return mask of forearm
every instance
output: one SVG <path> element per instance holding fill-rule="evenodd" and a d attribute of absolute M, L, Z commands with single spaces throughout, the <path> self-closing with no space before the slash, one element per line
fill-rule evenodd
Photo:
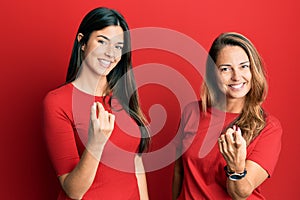
<path fill-rule="evenodd" d="M 183 176 L 182 162 L 181 158 L 180 158 L 175 161 L 174 170 L 173 180 L 172 187 L 172 199 L 175 200 L 177 199 L 180 194 L 182 186 Z"/>
<path fill-rule="evenodd" d="M 146 176 L 143 164 L 142 159 L 141 157 L 137 155 L 135 158 L 135 172 L 137 180 L 139 190 L 140 198 L 142 200 L 147 200 L 149 199 L 148 194 L 147 183 Z"/>
<path fill-rule="evenodd" d="M 65 174 L 59 177 L 59 180 L 65 192 L 70 198 L 77 199 L 81 199 L 88 190 L 92 184 L 94 180 L 101 157 L 106 143 L 110 136 L 114 127 L 115 115 L 111 114 L 106 111 L 101 103 L 98 102 L 93 104 L 91 108 L 91 113 L 90 124 L 88 134 L 88 141 L 86 145 L 86 148 L 81 157 L 80 160 L 76 166 L 69 174 Z M 98 116 L 96 115 L 98 110 Z"/>
<path fill-rule="evenodd" d="M 97 170 L 99 164 L 99 160 L 94 157 L 88 150 L 85 150 L 79 162 L 75 168 L 68 174 L 59 177 L 62 187 L 67 195 L 71 198 L 74 199 L 81 199 L 83 196 L 88 190 L 92 184 L 94 180 Z"/>
<path fill-rule="evenodd" d="M 244 178 L 240 180 L 234 181 L 227 179 L 227 190 L 228 194 L 233 198 L 231 199 L 237 200 L 241 200 L 245 199 L 250 195 L 251 195 L 254 188 L 253 187 L 250 182 L 247 178 L 248 177 L 244 177 Z"/>
<path fill-rule="evenodd" d="M 173 179 L 172 190 L 172 199 L 175 200 L 177 199 L 181 191 L 182 183 L 182 175 L 177 173 L 174 173 Z"/>
<path fill-rule="evenodd" d="M 137 179 L 138 183 L 140 198 L 142 200 L 147 200 L 149 199 L 148 194 L 147 183 L 146 178 L 146 174 L 144 173 L 138 173 L 140 174 L 136 174 Z"/>
<path fill-rule="evenodd" d="M 247 173 L 246 170 L 245 171 L 246 162 L 247 161 L 243 160 L 239 162 L 233 162 L 227 163 L 227 165 L 225 169 L 226 172 L 228 177 L 227 180 L 227 190 L 230 195 L 233 199 L 237 199 L 237 200 L 246 198 L 252 193 L 253 187 L 248 179 L 249 175 L 247 177 Z M 245 174 L 244 177 L 237 180 L 232 180 L 232 177 L 231 179 L 230 174 L 233 172 L 235 172 L 239 174 Z"/>
<path fill-rule="evenodd" d="M 234 199 L 244 199 L 251 195 L 253 191 L 254 190 L 266 180 L 269 175 L 268 175 L 267 171 L 263 169 L 260 165 L 250 160 L 246 160 L 246 165 L 247 173 L 245 177 L 237 181 L 227 180 L 227 190 L 230 195 Z"/>

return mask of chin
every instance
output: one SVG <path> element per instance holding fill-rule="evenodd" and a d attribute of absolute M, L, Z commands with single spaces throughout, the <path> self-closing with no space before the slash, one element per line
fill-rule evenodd
<path fill-rule="evenodd" d="M 106 70 L 105 70 L 99 75 L 102 76 L 106 76 L 112 71 L 108 69 Z"/>
<path fill-rule="evenodd" d="M 245 99 L 246 98 L 246 94 L 241 94 L 243 95 L 230 95 L 230 98 L 235 99 Z"/>

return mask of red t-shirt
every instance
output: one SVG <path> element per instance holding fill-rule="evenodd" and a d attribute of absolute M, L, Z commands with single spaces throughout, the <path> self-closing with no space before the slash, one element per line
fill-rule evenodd
<path fill-rule="evenodd" d="M 114 129 L 110 138 L 104 149 L 97 171 L 94 181 L 90 188 L 83 197 L 84 200 L 91 199 L 101 199 L 122 200 L 127 199 L 134 200 L 139 199 L 139 193 L 135 173 L 134 158 L 136 154 L 140 140 L 140 132 L 138 127 L 134 120 L 123 110 L 117 100 L 112 100 L 112 108 L 109 107 L 108 98 L 92 96 L 81 91 L 76 88 L 71 84 L 67 84 L 48 93 L 44 100 L 44 128 L 46 143 L 50 157 L 57 175 L 58 176 L 71 172 L 80 160 L 80 157 L 85 149 L 85 145 L 87 141 L 90 115 L 90 108 L 95 101 L 101 102 L 108 111 L 113 113 L 116 117 Z M 60 200 L 69 199 L 62 189 L 58 198 Z"/>
<path fill-rule="evenodd" d="M 208 109 L 206 116 L 201 115 L 200 102 L 194 102 L 187 106 L 183 113 L 178 135 L 180 139 L 177 147 L 184 152 L 182 156 L 184 175 L 181 193 L 178 200 L 190 200 L 195 199 L 199 200 L 206 199 L 231 199 L 226 190 L 226 182 L 227 178 L 225 174 L 224 167 L 227 163 L 219 151 L 217 140 L 222 130 L 230 124 L 239 114 L 227 113 L 212 108 Z M 271 115 L 267 115 L 266 122 L 266 126 L 259 135 L 251 142 L 247 148 L 247 159 L 255 162 L 265 169 L 271 177 L 278 158 L 281 147 L 281 141 L 282 129 L 278 120 Z M 261 193 L 261 188 L 259 185 L 247 199 L 265 199 Z"/>

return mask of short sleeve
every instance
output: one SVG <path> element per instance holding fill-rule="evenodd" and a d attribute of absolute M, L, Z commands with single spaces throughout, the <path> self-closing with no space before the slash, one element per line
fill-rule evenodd
<path fill-rule="evenodd" d="M 268 116 L 266 121 L 267 121 L 266 127 L 265 127 L 257 138 L 250 144 L 248 148 L 251 149 L 250 153 L 248 154 L 247 159 L 255 162 L 265 169 L 268 173 L 270 177 L 273 173 L 275 167 L 278 160 L 281 149 L 281 145 L 282 129 L 280 122 L 276 118 L 272 116 Z"/>
<path fill-rule="evenodd" d="M 43 111 L 44 133 L 46 145 L 48 150 L 51 161 L 58 176 L 68 173 L 74 169 L 79 160 L 78 150 L 77 149 L 72 122 L 71 100 L 65 96 L 58 93 L 53 92 L 49 92 L 44 99 L 43 104 Z"/>
<path fill-rule="evenodd" d="M 185 107 L 181 116 L 180 124 L 179 124 L 177 133 L 174 142 L 177 150 L 180 154 L 186 150 L 184 146 L 190 146 L 190 144 L 193 140 L 194 136 L 198 129 L 200 117 L 200 110 L 199 103 L 198 101 L 196 102 L 192 102 L 190 103 Z"/>

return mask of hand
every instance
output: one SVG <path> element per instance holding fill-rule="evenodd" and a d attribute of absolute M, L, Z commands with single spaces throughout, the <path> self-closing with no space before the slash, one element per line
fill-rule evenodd
<path fill-rule="evenodd" d="M 103 149 L 111 134 L 114 128 L 114 125 L 115 117 L 113 114 L 106 112 L 102 104 L 98 102 L 96 102 L 92 105 L 91 109 L 90 118 L 90 124 L 88 134 L 88 141 L 87 148 L 97 159 L 102 153 Z M 98 112 L 98 117 L 97 114 L 97 110 Z"/>
<path fill-rule="evenodd" d="M 238 126 L 234 125 L 233 128 L 231 128 L 227 129 L 226 133 L 221 135 L 218 142 L 220 151 L 227 163 L 228 170 L 239 173 L 243 172 L 245 168 L 246 156 L 247 156 L 246 143 L 245 139 L 242 136 L 241 130 Z"/>

